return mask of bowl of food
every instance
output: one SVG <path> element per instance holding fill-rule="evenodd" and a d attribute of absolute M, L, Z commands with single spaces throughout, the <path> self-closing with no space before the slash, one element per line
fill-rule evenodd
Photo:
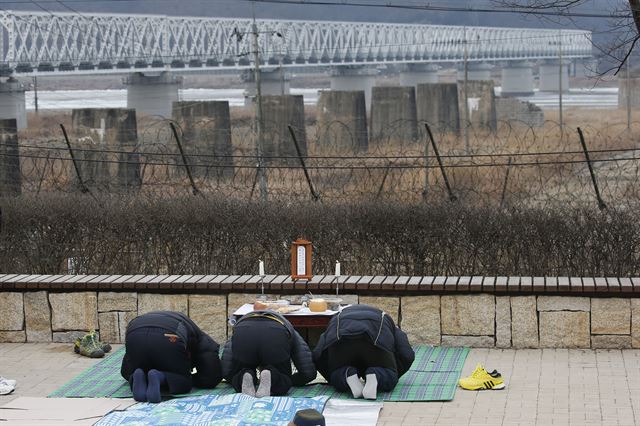
<path fill-rule="evenodd" d="M 327 308 L 332 311 L 338 311 L 343 301 L 343 299 L 339 298 L 325 298 L 327 299 L 323 299 L 327 302 Z"/>

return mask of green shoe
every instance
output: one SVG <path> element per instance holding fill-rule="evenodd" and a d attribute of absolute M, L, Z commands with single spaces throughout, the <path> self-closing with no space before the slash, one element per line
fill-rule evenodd
<path fill-rule="evenodd" d="M 111 345 L 107 343 L 105 343 L 99 340 L 95 330 L 93 330 L 88 334 L 91 334 L 97 346 L 98 346 L 102 349 L 105 354 L 111 351 L 112 349 Z"/>
<path fill-rule="evenodd" d="M 98 344 L 97 339 L 95 332 L 92 331 L 81 338 L 76 339 L 74 343 L 74 352 L 87 357 L 94 358 L 99 358 L 104 357 L 105 353 L 102 347 Z"/>
<path fill-rule="evenodd" d="M 95 334 L 94 333 L 94 337 L 93 337 L 97 345 L 101 347 L 103 352 L 106 353 L 112 352 L 111 351 L 111 345 L 107 343 L 101 342 Z"/>
<path fill-rule="evenodd" d="M 98 346 L 102 349 L 105 354 L 111 351 L 112 348 L 110 344 L 102 342 L 99 340 L 97 335 L 95 331 L 93 330 L 88 334 L 91 334 L 97 346 Z"/>

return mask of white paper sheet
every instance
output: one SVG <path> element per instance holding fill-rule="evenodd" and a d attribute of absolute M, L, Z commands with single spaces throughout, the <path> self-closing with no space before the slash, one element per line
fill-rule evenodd
<path fill-rule="evenodd" d="M 323 413 L 327 426 L 376 426 L 380 411 L 383 407 L 383 403 L 375 402 L 364 402 L 361 400 L 346 400 L 330 399 L 325 406 Z"/>
<path fill-rule="evenodd" d="M 89 398 L 55 398 L 33 397 L 20 397 L 0 407 L 0 424 L 14 424 L 24 424 L 39 425 L 57 424 L 90 425 L 94 423 L 100 418 L 114 410 L 123 410 L 136 403 L 133 399 Z"/>

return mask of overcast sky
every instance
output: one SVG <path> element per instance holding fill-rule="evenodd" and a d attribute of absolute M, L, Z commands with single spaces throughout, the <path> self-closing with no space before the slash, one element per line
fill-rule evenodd
<path fill-rule="evenodd" d="M 495 8 L 496 4 L 490 0 L 431 0 L 427 1 L 405 0 L 392 1 L 384 0 L 328 0 L 336 3 L 336 6 L 324 6 L 293 4 L 272 4 L 255 2 L 255 13 L 258 18 L 307 19 L 382 21 L 389 22 L 414 22 L 421 23 L 502 26 L 559 26 L 550 21 L 515 14 L 509 15 L 493 13 L 485 13 L 442 11 L 424 11 L 408 10 L 380 7 L 351 7 L 343 4 L 351 2 L 382 5 L 388 4 L 403 5 L 427 4 L 432 6 L 486 8 Z M 252 2 L 241 0 L 70 0 L 0 0 L 3 9 L 17 9 L 57 11 L 103 12 L 208 16 L 243 17 L 252 16 Z M 605 13 L 627 2 L 620 0 L 584 0 L 584 4 L 577 10 L 586 12 Z M 577 24 L 586 28 L 606 25 L 606 18 L 599 19 L 580 19 Z"/>

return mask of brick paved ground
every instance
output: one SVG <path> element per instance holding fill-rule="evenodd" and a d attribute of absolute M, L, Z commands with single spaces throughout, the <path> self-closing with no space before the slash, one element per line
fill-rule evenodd
<path fill-rule="evenodd" d="M 479 424 L 502 425 L 532 424 L 547 425 L 558 424 L 629 425 L 640 424 L 640 350 L 501 350 L 473 349 L 469 355 L 463 373 L 469 374 L 479 361 L 489 369 L 497 368 L 507 380 L 507 389 L 500 391 L 468 392 L 459 389 L 453 401 L 445 403 L 385 403 L 378 425 L 454 425 Z M 0 344 L 0 375 L 18 380 L 18 387 L 11 396 L 0 396 L 0 405 L 19 396 L 45 396 L 96 361 L 74 355 L 70 345 L 50 344 Z"/>

